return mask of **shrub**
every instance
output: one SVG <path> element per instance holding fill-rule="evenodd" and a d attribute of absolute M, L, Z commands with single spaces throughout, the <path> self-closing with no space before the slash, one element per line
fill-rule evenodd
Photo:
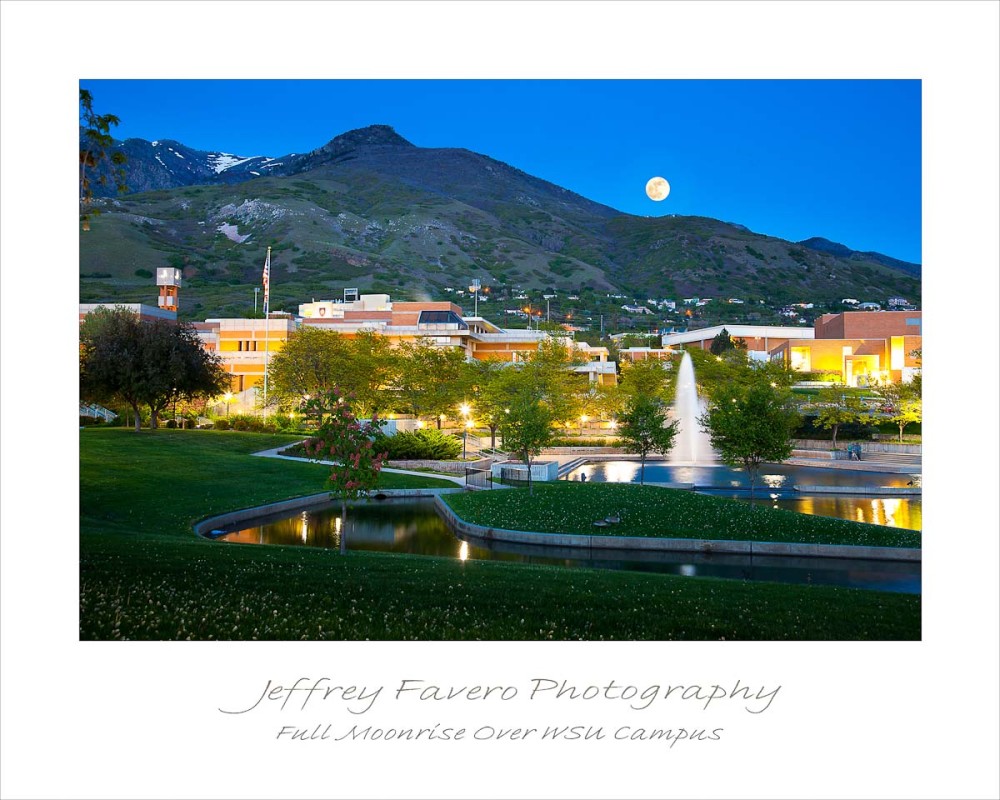
<path fill-rule="evenodd" d="M 79 418 L 80 422 L 79 421 L 80 426 L 92 426 L 101 424 L 103 421 L 102 419 L 88 416 L 81 415 Z"/>
<path fill-rule="evenodd" d="M 275 421 L 275 417 L 263 417 L 245 414 L 239 414 L 228 417 L 229 426 L 232 430 L 243 431 L 273 433 L 279 431 L 279 426 Z"/>
<path fill-rule="evenodd" d="M 455 436 L 432 429 L 409 432 L 401 432 L 391 436 L 379 435 L 376 439 L 376 451 L 389 453 L 387 458 L 393 460 L 446 460 L 456 458 L 462 450 L 462 440 Z"/>
<path fill-rule="evenodd" d="M 551 447 L 618 447 L 622 445 L 617 438 L 597 438 L 575 437 L 555 437 L 548 446 Z"/>
<path fill-rule="evenodd" d="M 213 428 L 217 430 L 228 430 L 231 428 L 229 418 L 221 417 L 217 418 L 213 421 Z"/>

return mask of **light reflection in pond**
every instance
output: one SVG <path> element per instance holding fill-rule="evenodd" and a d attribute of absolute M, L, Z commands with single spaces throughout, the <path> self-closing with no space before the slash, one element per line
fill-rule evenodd
<path fill-rule="evenodd" d="M 274 515 L 241 524 L 218 538 L 222 541 L 258 544 L 290 545 L 339 549 L 341 536 L 346 536 L 347 550 L 371 550 L 391 553 L 448 557 L 467 564 L 485 560 L 589 568 L 655 572 L 693 577 L 711 577 L 859 587 L 910 593 L 920 593 L 920 564 L 821 558 L 797 558 L 618 550 L 593 553 L 575 548 L 533 546 L 457 537 L 434 509 L 431 500 L 377 501 L 349 506 L 346 526 L 341 519 L 339 503 L 314 507 L 289 517 Z M 759 498 L 762 502 L 771 503 L 770 498 Z"/>

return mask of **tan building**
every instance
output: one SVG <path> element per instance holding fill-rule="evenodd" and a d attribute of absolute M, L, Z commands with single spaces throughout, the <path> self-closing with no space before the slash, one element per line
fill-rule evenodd
<path fill-rule="evenodd" d="M 919 357 L 913 354 L 922 347 L 921 311 L 893 311 L 889 312 L 848 312 L 824 315 L 815 321 L 814 337 L 788 340 L 771 351 L 771 358 L 780 360 L 793 369 L 804 372 L 822 372 L 848 386 L 866 386 L 885 381 L 910 382 L 920 369 Z"/>
<path fill-rule="evenodd" d="M 467 359 L 521 361 L 537 351 L 540 343 L 553 335 L 544 331 L 500 328 L 480 317 L 463 317 L 461 307 L 449 302 L 392 302 L 388 295 L 362 295 L 350 301 L 315 301 L 300 305 L 298 316 L 272 317 L 266 326 L 264 320 L 240 319 L 211 319 L 195 325 L 205 348 L 219 354 L 227 371 L 232 375 L 232 391 L 238 393 L 262 385 L 266 360 L 281 349 L 301 326 L 333 331 L 350 338 L 363 331 L 386 336 L 394 347 L 406 343 L 425 342 L 437 347 L 461 349 Z M 610 386 L 617 382 L 617 366 L 608 360 L 608 349 L 574 342 L 570 337 L 558 337 L 587 359 L 588 363 L 574 369 L 586 375 L 591 383 Z"/>

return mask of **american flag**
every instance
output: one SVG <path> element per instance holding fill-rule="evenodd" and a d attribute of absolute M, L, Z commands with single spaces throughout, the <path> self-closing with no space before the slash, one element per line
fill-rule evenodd
<path fill-rule="evenodd" d="M 269 283 L 270 261 L 270 247 L 268 247 L 263 273 L 263 289 L 264 293 L 263 304 L 265 309 L 268 309 L 269 299 Z"/>

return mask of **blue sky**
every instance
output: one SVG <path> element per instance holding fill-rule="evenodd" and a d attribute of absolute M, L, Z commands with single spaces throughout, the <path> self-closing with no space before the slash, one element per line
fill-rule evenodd
<path fill-rule="evenodd" d="M 421 147 L 462 147 L 482 153 L 622 211 L 640 215 L 702 215 L 742 224 L 755 231 L 795 241 L 819 235 L 858 250 L 875 250 L 906 261 L 921 262 L 921 97 L 919 81 L 833 80 L 715 81 L 527 80 L 299 81 L 85 80 L 80 83 L 94 94 L 96 112 L 118 114 L 117 138 L 174 139 L 198 149 L 273 156 L 314 149 L 346 130 L 374 124 L 390 124 L 405 138 Z M 661 202 L 650 201 L 643 192 L 647 179 L 659 175 L 670 181 L 671 194 Z"/>

